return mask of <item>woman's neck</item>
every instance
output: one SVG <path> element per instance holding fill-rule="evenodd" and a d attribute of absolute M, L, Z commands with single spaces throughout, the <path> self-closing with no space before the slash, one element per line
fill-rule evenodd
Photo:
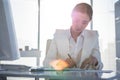
<path fill-rule="evenodd" d="M 75 30 L 70 29 L 71 34 L 72 38 L 76 41 L 75 42 L 77 41 L 77 38 L 81 33 L 82 32 L 78 33 L 74 31 Z"/>

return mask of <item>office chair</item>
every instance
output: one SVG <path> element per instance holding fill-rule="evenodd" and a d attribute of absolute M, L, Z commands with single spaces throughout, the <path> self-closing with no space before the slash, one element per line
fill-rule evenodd
<path fill-rule="evenodd" d="M 48 39 L 46 45 L 46 55 L 48 51 L 51 43 L 52 39 Z"/>

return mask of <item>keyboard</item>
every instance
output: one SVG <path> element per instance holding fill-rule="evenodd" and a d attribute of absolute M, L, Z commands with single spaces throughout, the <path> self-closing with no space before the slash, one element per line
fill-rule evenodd
<path fill-rule="evenodd" d="M 3 70 L 16 71 L 16 70 L 19 71 L 27 71 L 32 67 L 24 65 L 11 64 L 0 64 L 0 69 Z"/>
<path fill-rule="evenodd" d="M 75 71 L 88 72 L 95 72 L 104 73 L 102 72 L 106 73 L 110 73 L 114 71 L 110 70 L 85 70 L 78 68 L 67 68 L 62 71 Z M 57 71 L 55 69 L 51 68 L 42 67 L 39 67 L 35 68 L 30 68 L 30 71 L 33 72 L 37 72 L 50 71 Z"/>
<path fill-rule="evenodd" d="M 31 67 L 29 71 L 33 72 L 37 72 L 48 71 L 55 71 L 55 69 L 51 68 L 39 67 L 32 67 L 32 69 Z"/>

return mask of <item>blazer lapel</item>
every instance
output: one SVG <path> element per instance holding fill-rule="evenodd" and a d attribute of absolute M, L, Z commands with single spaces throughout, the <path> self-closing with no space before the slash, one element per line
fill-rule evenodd
<path fill-rule="evenodd" d="M 85 31 L 84 38 L 82 51 L 81 56 L 81 63 L 87 58 L 90 56 L 91 52 L 92 46 L 94 43 L 92 43 L 93 38 L 92 40 L 91 36 L 88 35 L 90 34 L 86 32 L 88 31 Z"/>
<path fill-rule="evenodd" d="M 57 44 L 58 48 L 58 52 L 60 55 L 58 56 L 60 56 L 64 59 L 66 59 L 68 57 L 68 53 L 70 53 L 69 48 L 69 38 L 65 36 L 68 36 L 66 35 L 68 34 L 64 33 L 65 34 L 58 37 L 62 39 L 57 39 L 57 42 L 58 46 Z M 61 46 L 62 46 L 62 47 L 61 48 Z"/>

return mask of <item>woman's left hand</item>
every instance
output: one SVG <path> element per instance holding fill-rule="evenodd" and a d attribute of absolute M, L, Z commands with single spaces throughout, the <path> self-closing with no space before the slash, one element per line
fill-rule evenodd
<path fill-rule="evenodd" d="M 97 57 L 91 56 L 90 57 L 84 60 L 80 68 L 83 69 L 87 69 L 91 67 L 91 65 L 93 69 L 96 69 L 97 64 L 98 66 L 98 62 L 96 58 Z"/>

